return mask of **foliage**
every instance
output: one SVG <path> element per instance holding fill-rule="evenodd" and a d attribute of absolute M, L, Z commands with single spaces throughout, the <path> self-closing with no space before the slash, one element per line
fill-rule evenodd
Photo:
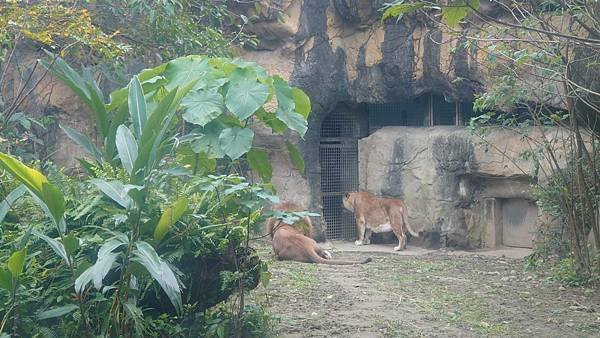
<path fill-rule="evenodd" d="M 0 45 L 4 51 L 10 50 L 10 46 L 14 44 L 20 39 L 25 38 L 45 46 L 59 50 L 64 50 L 67 46 L 77 45 L 75 49 L 79 53 L 92 51 L 106 58 L 115 58 L 122 55 L 126 51 L 126 47 L 114 41 L 112 32 L 106 33 L 95 24 L 88 10 L 77 6 L 73 6 L 73 1 L 49 0 L 37 1 L 33 4 L 23 1 L 14 0 L 3 2 L 0 6 Z"/>
<path fill-rule="evenodd" d="M 234 161 L 249 152 L 249 165 L 268 183 L 272 170 L 264 150 L 252 147 L 254 133 L 249 126 L 260 121 L 276 133 L 282 133 L 286 126 L 303 136 L 307 128 L 306 120 L 310 111 L 310 104 L 305 93 L 296 88 L 291 88 L 279 76 L 268 76 L 263 68 L 255 64 L 237 60 L 189 56 L 174 60 L 151 69 L 144 70 L 132 79 L 128 87 L 111 93 L 111 102 L 105 105 L 101 100 L 102 95 L 93 79 L 81 77 L 59 58 L 51 68 L 50 62 L 43 63 L 60 79 L 69 85 L 93 113 L 99 134 L 104 141 L 103 150 L 98 149 L 89 138 L 74 131 L 63 127 L 69 136 L 86 150 L 97 165 L 105 161 L 113 164 L 121 162 L 129 172 L 134 171 L 132 184 L 140 184 L 140 167 L 148 162 L 147 170 L 153 170 L 158 158 L 165 155 L 172 148 L 162 143 L 175 141 L 164 138 L 164 134 L 177 128 L 175 110 L 181 102 L 183 120 L 195 127 L 180 137 L 176 142 L 182 147 L 189 147 L 195 155 L 183 168 L 196 172 L 201 158 L 208 160 L 220 159 L 226 156 Z M 297 167 L 303 168 L 302 160 L 292 144 L 288 144 L 290 155 Z M 127 119 L 125 105 L 129 111 L 132 123 L 131 130 L 124 126 L 118 127 Z M 277 100 L 276 111 L 270 111 L 265 104 Z M 134 137 L 141 141 L 137 145 L 132 141 Z"/>
<path fill-rule="evenodd" d="M 382 15 L 382 21 L 392 18 L 400 19 L 405 15 L 421 10 L 437 11 L 441 11 L 443 22 L 450 26 L 456 26 L 465 18 L 470 11 L 479 9 L 480 4 L 480 0 L 458 0 L 442 3 L 426 1 L 421 1 L 410 3 L 404 0 L 400 0 L 393 3 L 388 4 L 384 7 L 384 11 Z"/>
<path fill-rule="evenodd" d="M 228 329 L 240 336 L 244 329 L 263 330 L 261 323 L 268 322 L 268 316 L 244 304 L 244 291 L 254 288 L 267 274 L 265 267 L 248 246 L 250 232 L 263 222 L 261 211 L 266 202 L 277 202 L 269 187 L 250 183 L 234 171 L 246 159 L 266 183 L 270 177 L 271 168 L 265 150 L 252 148 L 253 133 L 250 126 L 261 121 L 281 133 L 288 127 L 303 135 L 310 106 L 305 94 L 289 86 L 281 78 L 268 76 L 262 68 L 244 61 L 191 56 L 177 59 L 134 76 L 128 86 L 112 93 L 110 103 L 104 104 L 104 95 L 90 76 L 81 76 L 59 58 L 43 63 L 79 96 L 93 114 L 102 143 L 99 147 L 86 136 L 63 126 L 65 133 L 88 151 L 91 161 L 81 160 L 89 178 L 69 179 L 54 170 L 47 171 L 50 177 L 6 154 L 0 154 L 0 166 L 30 193 L 25 198 L 39 205 L 46 216 L 37 219 L 17 218 L 15 233 L 21 234 L 18 247 L 8 244 L 0 252 L 9 256 L 7 270 L 2 270 L 3 285 L 11 291 L 10 302 L 1 306 L 9 330 L 25 336 L 42 329 L 60 336 L 73 336 L 86 332 L 93 335 L 121 335 L 131 331 L 137 336 L 167 331 L 171 334 L 187 329 L 181 326 L 194 315 L 189 310 L 202 311 L 236 293 L 240 311 L 226 321 Z M 217 158 L 231 175 L 207 175 Z M 222 102 L 217 113 L 203 108 L 204 100 Z M 268 111 L 264 105 L 273 100 L 277 101 L 276 111 Z M 11 207 L 16 199 L 11 197 L 4 205 Z M 188 148 L 192 150 L 192 162 L 186 154 Z"/>
<path fill-rule="evenodd" d="M 231 45 L 248 46 L 255 46 L 257 41 L 255 37 L 247 33 L 243 28 L 248 24 L 250 19 L 236 14 L 228 9 L 226 2 L 209 0 L 192 1 L 183 0 L 138 1 L 130 0 L 101 0 L 96 2 L 95 11 L 96 17 L 101 27 L 111 27 L 120 32 L 118 37 L 133 47 L 135 55 L 148 57 L 154 59 L 157 54 L 166 60 L 183 55 L 200 53 L 212 56 L 226 56 Z"/>

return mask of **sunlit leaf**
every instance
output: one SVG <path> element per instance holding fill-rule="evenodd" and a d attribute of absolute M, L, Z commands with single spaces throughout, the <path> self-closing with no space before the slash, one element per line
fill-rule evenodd
<path fill-rule="evenodd" d="M 188 199 L 180 199 L 174 203 L 171 207 L 167 208 L 161 216 L 155 228 L 153 236 L 155 240 L 160 241 L 162 240 L 172 225 L 176 223 L 183 215 L 186 212 L 188 204 Z"/>
<path fill-rule="evenodd" d="M 10 271 L 14 278 L 18 279 L 22 272 L 24 265 L 27 252 L 26 248 L 13 252 L 9 258 L 7 263 L 9 272 Z"/>
<path fill-rule="evenodd" d="M 64 197 L 58 188 L 50 183 L 45 176 L 36 170 L 28 167 L 16 159 L 3 153 L 0 153 L 0 165 L 6 169 L 11 175 L 25 185 L 28 189 L 42 200 L 47 206 L 56 224 L 58 224 L 62 218 L 65 210 Z"/>

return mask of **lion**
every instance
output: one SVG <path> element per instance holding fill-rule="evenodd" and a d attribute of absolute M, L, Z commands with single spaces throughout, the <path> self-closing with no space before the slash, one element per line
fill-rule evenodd
<path fill-rule="evenodd" d="M 273 250 L 276 256 L 280 260 L 289 260 L 308 263 L 315 263 L 335 265 L 341 265 L 362 264 L 370 262 L 371 258 L 359 261 L 334 260 L 329 252 L 321 248 L 311 236 L 313 232 L 312 221 L 306 216 L 291 225 L 287 224 L 276 218 L 268 218 L 266 228 L 272 239 Z M 287 202 L 276 206 L 272 209 L 287 212 L 301 211 L 305 209 L 296 204 Z"/>
<path fill-rule="evenodd" d="M 406 240 L 405 229 L 415 237 L 419 237 L 418 233 L 414 231 L 408 222 L 408 211 L 406 205 L 402 200 L 389 198 L 378 197 L 366 192 L 347 192 L 342 200 L 344 208 L 354 213 L 356 223 L 358 238 L 355 242 L 356 245 L 366 245 L 370 244 L 370 237 L 372 232 L 379 233 L 393 231 L 399 242 L 398 246 L 394 247 L 395 252 L 404 249 L 406 245 Z"/>

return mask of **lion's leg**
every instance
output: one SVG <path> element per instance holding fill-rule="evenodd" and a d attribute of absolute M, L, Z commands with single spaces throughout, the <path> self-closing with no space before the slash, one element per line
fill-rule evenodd
<path fill-rule="evenodd" d="M 368 227 L 366 227 L 365 232 L 364 242 L 362 242 L 366 245 L 369 245 L 370 243 L 370 239 L 372 232 Z"/>
<path fill-rule="evenodd" d="M 364 217 L 361 217 L 356 219 L 356 227 L 358 238 L 357 242 L 356 240 L 354 244 L 359 246 L 364 244 L 364 239 L 366 228 L 366 223 Z"/>
<path fill-rule="evenodd" d="M 406 238 L 403 228 L 404 230 L 403 222 L 401 218 L 400 220 L 396 220 L 396 222 L 392 223 L 392 229 L 394 233 L 398 239 L 399 243 L 398 246 L 394 247 L 394 251 L 399 251 L 404 249 L 406 245 Z"/>

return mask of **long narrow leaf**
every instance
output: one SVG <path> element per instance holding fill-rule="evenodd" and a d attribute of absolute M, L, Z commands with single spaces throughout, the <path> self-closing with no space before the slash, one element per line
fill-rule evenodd
<path fill-rule="evenodd" d="M 90 108 L 91 102 L 90 96 L 84 80 L 78 73 L 74 70 L 61 58 L 47 52 L 48 56 L 53 59 L 55 59 L 53 64 L 44 60 L 38 60 L 39 63 L 65 84 Z"/>
<path fill-rule="evenodd" d="M 42 200 L 47 206 L 56 224 L 60 223 L 65 211 L 64 197 L 60 190 L 50 183 L 45 176 L 36 170 L 28 167 L 16 159 L 3 153 L 0 153 L 0 166 L 4 167 L 11 175 L 17 179 Z"/>
<path fill-rule="evenodd" d="M 113 238 L 105 242 L 99 250 L 97 257 L 96 263 L 84 271 L 75 281 L 75 291 L 80 294 L 91 281 L 95 288 L 99 290 L 102 286 L 102 281 L 111 269 L 118 256 L 119 255 L 113 252 L 120 246 L 124 244 L 123 242 L 115 238 Z"/>
<path fill-rule="evenodd" d="M 172 225 L 176 223 L 183 215 L 186 211 L 188 206 L 188 199 L 180 199 L 174 203 L 171 207 L 167 208 L 161 216 L 156 226 L 154 233 L 154 239 L 158 241 L 162 240 Z"/>
<path fill-rule="evenodd" d="M 138 155 L 138 145 L 131 131 L 124 124 L 118 127 L 116 135 L 116 144 L 120 160 L 122 164 L 129 174 L 132 174 L 133 166 Z"/>
<path fill-rule="evenodd" d="M 102 154 L 99 150 L 88 137 L 69 127 L 62 125 L 58 125 L 65 133 L 68 137 L 83 148 L 89 155 L 93 156 L 97 163 L 102 163 Z"/>
<path fill-rule="evenodd" d="M 90 101 L 97 125 L 99 131 L 102 138 L 106 137 L 108 133 L 109 125 L 109 119 L 107 111 L 100 92 L 95 83 L 96 82 L 86 83 L 90 96 Z"/>
<path fill-rule="evenodd" d="M 66 251 L 62 243 L 43 234 L 37 231 L 38 230 L 33 230 L 32 233 L 39 238 L 43 240 L 48 244 L 49 244 L 53 251 L 63 259 L 68 265 L 70 262 L 70 260 Z"/>
<path fill-rule="evenodd" d="M 130 82 L 128 88 L 129 88 L 128 103 L 129 112 L 133 127 L 133 132 L 139 140 L 147 120 L 147 112 L 146 103 L 142 89 L 141 85 L 137 76 L 134 76 Z"/>
<path fill-rule="evenodd" d="M 37 320 L 42 320 L 54 318 L 63 316 L 79 308 L 78 307 L 78 306 L 74 304 L 68 304 L 63 306 L 55 308 L 41 312 L 37 315 Z"/>
<path fill-rule="evenodd" d="M 182 308 L 181 289 L 175 275 L 167 263 L 161 259 L 151 245 L 143 241 L 139 241 L 135 243 L 137 249 L 134 252 L 134 259 L 142 265 L 159 284 L 169 298 L 176 310 L 176 311 L 181 312 Z"/>
<path fill-rule="evenodd" d="M 28 191 L 25 185 L 20 185 L 8 194 L 4 200 L 0 204 L 0 224 L 4 219 L 8 212 L 14 203 Z"/>
<path fill-rule="evenodd" d="M 109 181 L 109 182 L 99 179 L 92 179 L 91 182 L 97 186 L 102 192 L 114 201 L 123 207 L 127 209 L 131 207 L 134 201 L 127 195 L 128 191 L 125 187 L 122 182 L 118 181 Z"/>

